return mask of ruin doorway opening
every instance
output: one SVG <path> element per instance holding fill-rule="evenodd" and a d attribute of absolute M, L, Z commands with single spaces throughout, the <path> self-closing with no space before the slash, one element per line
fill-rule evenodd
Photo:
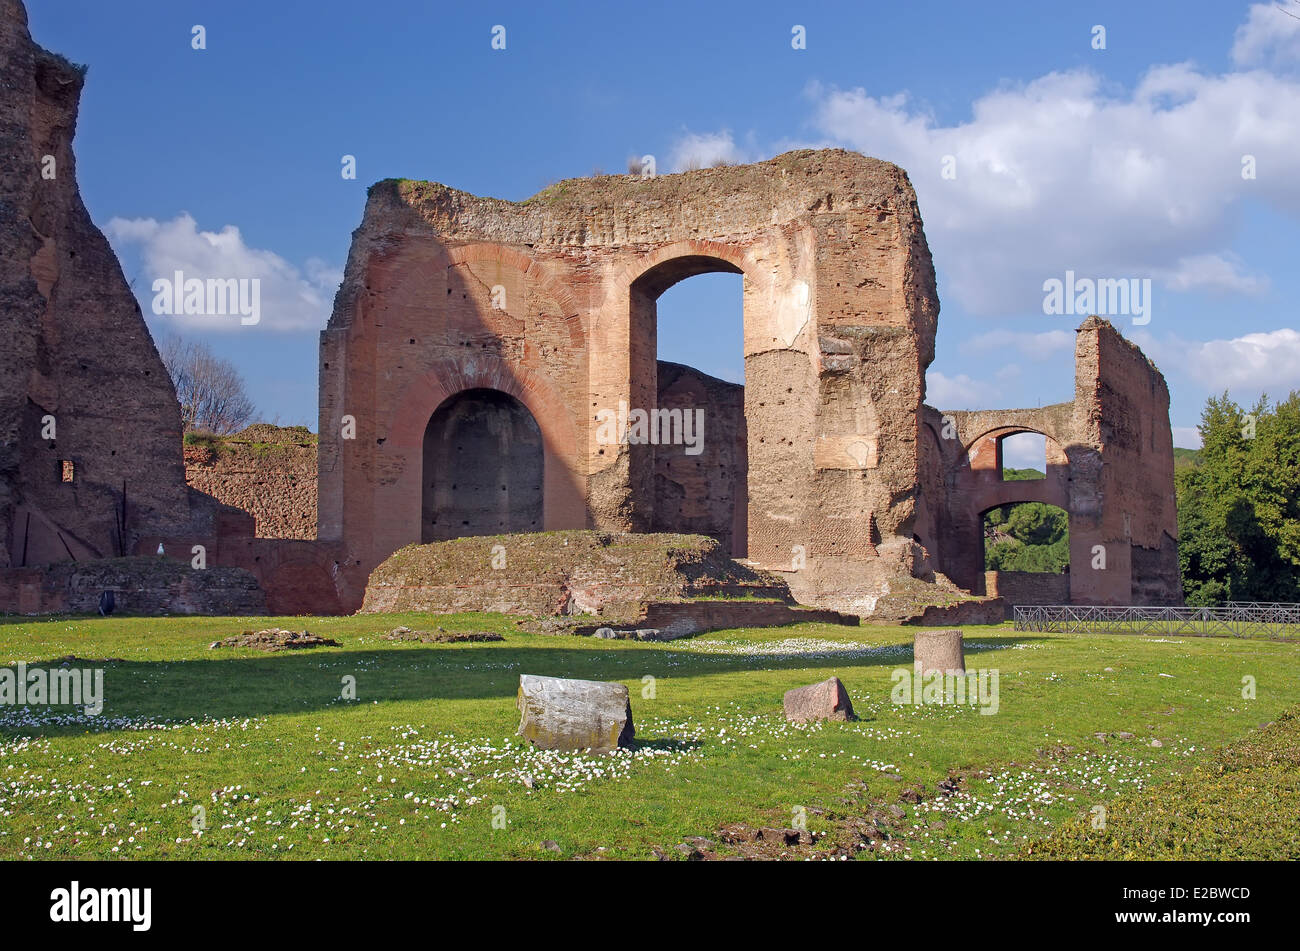
<path fill-rule="evenodd" d="M 499 390 L 473 389 L 460 392 L 445 400 L 431 416 L 423 437 L 422 542 L 441 541 L 459 537 L 542 531 L 544 458 L 541 431 L 533 415 L 519 400 Z"/>
<path fill-rule="evenodd" d="M 1003 481 L 1025 481 L 1047 478 L 1047 437 L 1040 433 L 1026 430 L 1012 433 L 1002 437 L 999 441 L 998 455 L 1002 466 L 1000 477 Z"/>
<path fill-rule="evenodd" d="M 1070 601 L 1070 550 L 1068 513 L 1060 507 L 1044 502 L 1014 502 L 987 509 L 981 516 L 983 547 L 985 594 L 1002 596 L 1009 606 L 1040 604 L 1064 604 Z"/>
<path fill-rule="evenodd" d="M 654 475 L 651 531 L 703 534 L 715 538 L 732 557 L 743 558 L 748 554 L 748 445 L 745 412 L 744 307 L 744 278 L 735 264 L 716 258 L 693 256 L 667 261 L 645 273 L 632 286 L 633 322 L 646 330 L 653 348 L 641 367 L 642 376 L 654 375 L 640 390 L 654 395 L 653 409 L 661 423 L 658 441 L 649 448 Z M 669 424 L 670 438 L 663 437 L 663 423 Z"/>

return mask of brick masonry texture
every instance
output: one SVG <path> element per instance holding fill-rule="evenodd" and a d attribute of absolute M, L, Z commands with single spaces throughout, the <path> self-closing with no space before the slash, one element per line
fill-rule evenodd
<path fill-rule="evenodd" d="M 434 183 L 390 180 L 374 185 L 321 346 L 319 538 L 344 543 L 364 566 L 373 567 L 395 549 L 420 539 L 426 482 L 421 461 L 427 422 L 444 401 L 465 390 L 489 389 L 509 394 L 530 412 L 542 433 L 543 529 L 688 531 L 707 527 L 764 569 L 793 569 L 791 584 L 807 602 L 851 610 L 866 605 L 888 577 L 911 573 L 917 473 L 917 423 L 938 311 L 932 267 L 911 185 L 902 169 L 852 152 L 792 152 L 765 163 L 651 178 L 612 176 L 562 182 L 520 204 L 481 198 Z M 682 370 L 668 369 L 663 387 L 656 355 L 655 300 L 675 282 L 711 270 L 744 274 L 744 394 L 686 382 Z M 699 457 L 670 454 L 663 445 L 610 444 L 599 437 L 598 414 L 624 406 L 649 410 L 670 399 L 674 386 L 706 412 L 706 440 L 719 465 L 745 431 L 747 502 L 737 514 L 739 460 L 732 457 L 726 480 L 691 474 Z M 355 439 L 344 438 L 345 417 L 356 421 Z M 743 399 L 743 423 L 729 406 Z"/>
<path fill-rule="evenodd" d="M 30 41 L 24 8 L 15 0 L 0 0 L 0 143 L 6 169 L 0 179 L 0 334 L 4 355 L 0 365 L 0 568 L 129 553 L 136 534 L 172 530 L 191 520 L 180 450 L 181 421 L 174 390 L 154 347 L 138 305 L 103 234 L 93 225 L 78 193 L 72 143 L 83 80 L 83 71 Z M 64 481 L 64 461 L 70 463 L 71 481 Z M 121 524 L 125 493 L 125 538 Z"/>
<path fill-rule="evenodd" d="M 316 538 L 316 435 L 303 428 L 256 424 L 233 436 L 219 437 L 186 446 L 184 452 L 186 481 L 193 488 L 253 515 L 257 538 L 312 539 Z"/>

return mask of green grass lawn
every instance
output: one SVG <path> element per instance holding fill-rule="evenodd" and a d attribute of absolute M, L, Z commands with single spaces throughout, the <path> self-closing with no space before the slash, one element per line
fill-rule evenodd
<path fill-rule="evenodd" d="M 1190 783 L 1203 783 L 1228 753 L 1214 751 L 1300 704 L 1300 645 L 1255 640 L 1018 634 L 1007 626 L 966 628 L 967 668 L 998 669 L 1000 692 L 996 716 L 975 708 L 891 703 L 891 671 L 910 667 L 912 629 L 818 625 L 709 633 L 669 644 L 521 634 L 510 619 L 494 615 L 373 615 L 341 618 L 0 618 L 0 664 L 56 665 L 63 656 L 104 660 L 105 707 L 95 718 L 68 708 L 0 708 L 0 858 L 448 858 L 683 857 L 682 840 L 700 835 L 724 856 L 723 826 L 788 827 L 804 814 L 815 844 L 793 854 L 885 858 L 1064 856 L 1165 857 L 1186 827 L 1148 821 L 1140 832 L 1125 824 L 1156 796 L 1174 818 Z M 515 693 L 521 672 L 624 682 L 631 688 L 637 749 L 596 756 L 535 751 L 516 735 Z M 845 682 L 861 720 L 854 723 L 786 724 L 780 711 L 783 691 L 835 675 Z M 1268 749 L 1291 749 L 1273 780 L 1210 793 L 1223 810 L 1294 807 L 1295 736 L 1265 733 Z M 209 643 L 249 628 L 304 627 L 344 645 L 268 655 L 241 649 L 208 650 Z M 502 642 L 439 645 L 387 641 L 379 635 L 398 625 L 501 632 Z M 1234 838 L 1232 856 L 1297 857 L 1296 834 L 1279 822 Z M 1096 804 L 1108 807 L 1108 828 L 1093 831 L 1089 819 Z M 342 699 L 344 677 L 355 677 L 356 700 Z M 1257 698 L 1243 699 L 1244 677 L 1254 677 Z M 207 828 L 194 830 L 198 806 Z"/>

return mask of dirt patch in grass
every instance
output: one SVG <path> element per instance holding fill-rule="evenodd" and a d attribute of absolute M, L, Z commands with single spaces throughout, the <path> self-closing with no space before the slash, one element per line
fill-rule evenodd
<path fill-rule="evenodd" d="M 902 806 L 868 796 L 866 783 L 854 779 L 839 801 L 849 809 L 844 812 L 809 806 L 807 813 L 827 820 L 830 829 L 813 833 L 805 829 L 757 827 L 741 823 L 731 823 L 719 829 L 715 840 L 697 836 L 686 839 L 674 849 L 690 861 L 733 860 L 844 860 L 865 852 L 884 854 L 903 851 L 908 840 L 899 827 L 908 814 Z M 955 773 L 928 792 L 923 785 L 912 784 L 898 794 L 897 801 L 914 805 L 931 796 L 950 796 L 964 787 L 966 776 Z M 656 857 L 663 859 L 679 857 L 656 851 Z"/>
<path fill-rule="evenodd" d="M 319 647 L 323 646 L 336 647 L 342 646 L 338 641 L 313 634 L 308 631 L 293 631 L 272 628 L 254 632 L 248 631 L 211 643 L 208 649 L 243 647 L 269 652 Z"/>
<path fill-rule="evenodd" d="M 392 641 L 414 641 L 425 643 L 494 642 L 505 640 L 502 635 L 491 632 L 450 632 L 439 626 L 433 631 L 415 630 L 402 626 L 394 629 L 386 634 L 382 635 L 384 639 Z"/>
<path fill-rule="evenodd" d="M 902 776 L 888 771 L 880 775 L 899 784 L 898 793 L 872 794 L 863 778 L 850 781 L 835 807 L 807 806 L 807 816 L 822 818 L 825 827 L 819 830 L 772 828 L 733 823 L 721 827 L 713 838 L 698 836 L 687 837 L 670 851 L 654 850 L 655 857 L 661 860 L 684 859 L 691 861 L 745 860 L 844 860 L 862 855 L 886 856 L 906 852 L 915 845 L 917 836 L 942 830 L 948 822 L 937 818 L 918 827 L 914 810 L 909 821 L 909 810 L 924 802 L 969 793 L 969 781 L 987 776 L 981 769 L 956 769 L 932 787 L 915 782 L 904 785 Z"/>

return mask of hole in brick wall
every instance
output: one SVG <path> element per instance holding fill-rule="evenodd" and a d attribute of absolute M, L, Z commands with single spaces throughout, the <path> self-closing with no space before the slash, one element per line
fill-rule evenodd
<path fill-rule="evenodd" d="M 744 277 L 726 260 L 702 256 L 687 256 L 666 261 L 639 277 L 632 287 L 632 319 L 637 337 L 654 346 L 654 379 L 641 379 L 644 394 L 652 394 L 662 421 L 677 413 L 675 436 L 666 438 L 660 433 L 648 455 L 654 470 L 651 530 L 709 535 L 734 557 L 744 557 L 748 550 L 747 505 L 733 500 L 745 497 L 748 445 L 744 411 Z M 687 437 L 683 428 L 688 416 L 692 424 L 703 415 L 703 441 Z"/>
<path fill-rule="evenodd" d="M 1069 571 L 1069 547 L 1068 514 L 1058 506 L 1037 502 L 1020 502 L 992 508 L 982 514 L 984 571 L 1060 574 Z"/>
<path fill-rule="evenodd" d="M 728 382 L 744 384 L 743 313 L 743 276 L 735 273 L 716 272 L 700 274 L 683 280 L 664 291 L 657 300 L 657 359 L 686 365 Z"/>
<path fill-rule="evenodd" d="M 1003 437 L 1000 441 L 1001 449 L 1002 471 L 1001 476 L 1004 481 L 1019 481 L 1045 478 L 1047 473 L 1046 452 L 1046 437 L 1039 433 L 1023 432 Z"/>

